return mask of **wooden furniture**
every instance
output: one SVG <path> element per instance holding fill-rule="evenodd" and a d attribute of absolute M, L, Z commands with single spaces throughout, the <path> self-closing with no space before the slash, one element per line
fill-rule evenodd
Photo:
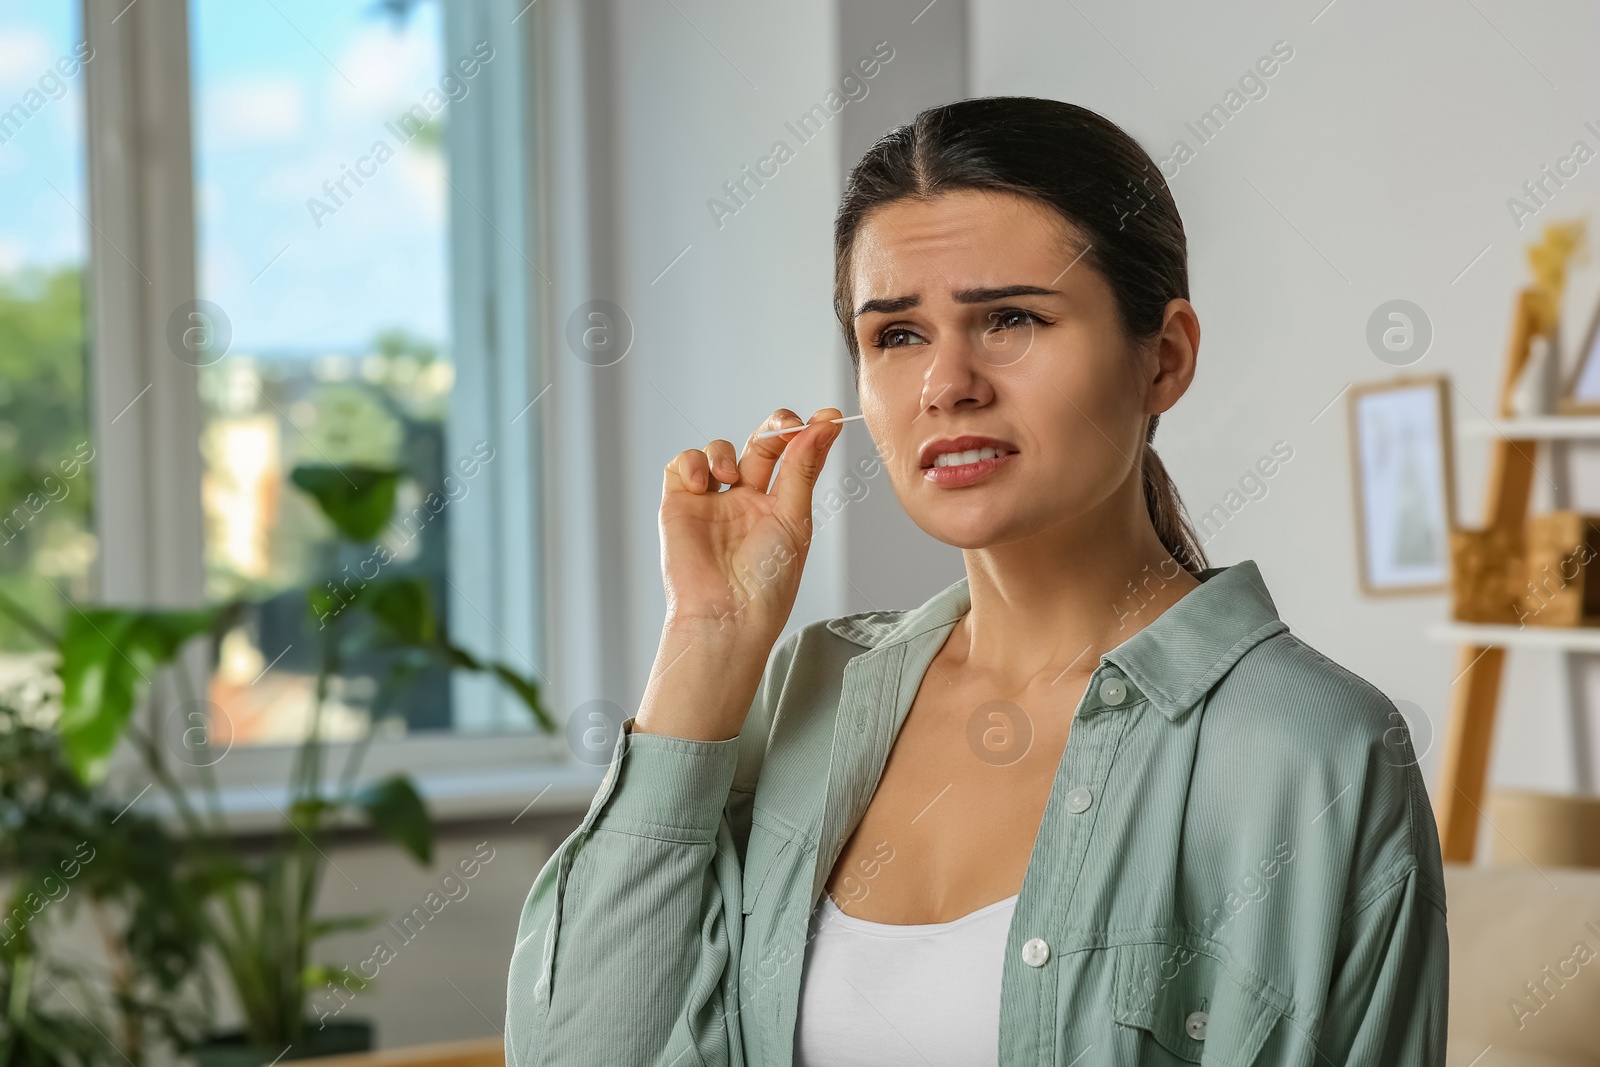
<path fill-rule="evenodd" d="M 1475 853 L 1503 669 L 1508 647 L 1541 644 L 1562 649 L 1578 789 L 1585 793 L 1592 791 L 1581 654 L 1585 648 L 1600 649 L 1600 632 L 1575 627 L 1568 629 L 1454 622 L 1429 632 L 1462 642 L 1451 697 L 1435 806 L 1444 861 L 1470 863 Z M 1555 508 L 1571 508 L 1568 441 L 1577 437 L 1600 437 L 1600 418 L 1513 418 L 1513 398 L 1535 337 L 1543 335 L 1554 347 L 1565 264 L 1582 232 L 1581 226 L 1547 226 L 1543 243 L 1528 250 L 1536 282 L 1518 293 L 1514 307 L 1511 334 L 1492 432 L 1484 528 L 1500 531 L 1508 538 L 1519 538 L 1527 518 L 1535 474 L 1539 439 L 1550 443 Z"/>
<path fill-rule="evenodd" d="M 404 1047 L 370 1052 L 317 1058 L 317 1067 L 505 1067 L 504 1038 L 493 1037 Z"/>

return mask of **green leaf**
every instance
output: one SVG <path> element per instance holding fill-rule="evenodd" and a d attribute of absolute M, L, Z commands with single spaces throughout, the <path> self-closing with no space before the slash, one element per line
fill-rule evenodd
<path fill-rule="evenodd" d="M 437 618 L 433 607 L 431 590 L 427 582 L 420 578 L 399 578 L 369 585 L 363 590 L 362 604 L 378 621 L 388 636 L 400 643 L 421 646 L 433 645 L 438 636 Z"/>
<path fill-rule="evenodd" d="M 368 929 L 380 922 L 382 918 L 381 912 L 362 915 L 346 915 L 311 921 L 307 924 L 308 940 L 316 940 L 334 933 Z"/>
<path fill-rule="evenodd" d="M 302 970 L 302 987 L 308 991 L 320 990 L 331 984 L 360 993 L 370 991 L 375 984 L 349 967 L 338 968 L 325 964 L 309 964 Z"/>
<path fill-rule="evenodd" d="M 34 967 L 34 957 L 29 954 L 22 954 L 16 961 L 12 969 L 10 997 L 7 1013 L 8 1020 L 14 1025 L 21 1024 L 28 1016 L 28 1002 L 31 991 Z"/>
<path fill-rule="evenodd" d="M 316 796 L 305 796 L 294 799 L 288 810 L 289 824 L 302 832 L 313 835 L 320 830 L 324 816 L 333 811 L 335 805 L 327 799 Z"/>
<path fill-rule="evenodd" d="M 74 609 L 67 618 L 60 645 L 57 672 L 62 681 L 62 712 L 57 724 L 70 764 L 84 782 L 96 781 L 103 775 L 106 761 L 124 733 L 140 692 L 161 668 L 172 663 L 188 640 L 211 629 L 216 609 L 185 611 L 134 611 L 119 609 Z"/>
<path fill-rule="evenodd" d="M 338 616 L 344 609 L 347 603 L 325 587 L 312 586 L 308 591 L 308 603 L 314 618 L 325 625 L 324 619 L 330 621 Z"/>
<path fill-rule="evenodd" d="M 449 665 L 455 668 L 484 673 L 492 673 L 524 703 L 544 731 L 548 733 L 555 733 L 557 729 L 553 720 L 541 702 L 538 683 L 500 662 L 479 660 L 466 650 L 444 641 L 441 645 L 441 651 Z"/>
<path fill-rule="evenodd" d="M 447 662 L 452 667 L 478 672 L 485 670 L 484 666 L 468 651 L 448 642 L 443 642 L 441 648 Z"/>
<path fill-rule="evenodd" d="M 374 828 L 403 847 L 422 864 L 432 863 L 433 827 L 424 802 L 408 778 L 396 775 L 367 786 L 357 793 L 355 800 L 364 810 Z"/>
<path fill-rule="evenodd" d="M 501 663 L 494 663 L 491 668 L 497 677 L 522 700 L 544 731 L 548 733 L 556 732 L 555 724 L 541 702 L 537 683 L 523 676 Z"/>
<path fill-rule="evenodd" d="M 314 498 L 323 513 L 345 538 L 359 542 L 372 541 L 391 519 L 395 506 L 397 486 L 404 472 L 394 469 L 348 465 L 343 467 L 312 465 L 298 465 L 290 472 L 293 483 Z"/>

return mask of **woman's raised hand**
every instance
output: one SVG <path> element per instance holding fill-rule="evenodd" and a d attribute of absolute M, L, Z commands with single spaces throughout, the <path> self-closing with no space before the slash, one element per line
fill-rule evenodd
<path fill-rule="evenodd" d="M 681 627 L 704 635 L 716 631 L 738 644 L 759 648 L 763 661 L 788 620 L 810 544 L 812 497 L 816 479 L 842 426 L 827 421 L 843 415 L 837 408 L 819 410 L 808 423 L 787 408 L 776 411 L 746 441 L 742 455 L 736 457 L 733 444 L 723 439 L 680 453 L 666 466 L 659 522 L 668 628 Z M 805 426 L 796 433 L 756 440 L 757 433 L 792 426 Z"/>

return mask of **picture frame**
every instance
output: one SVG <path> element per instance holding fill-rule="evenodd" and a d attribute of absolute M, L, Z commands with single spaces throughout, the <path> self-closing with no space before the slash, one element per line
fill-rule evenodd
<path fill-rule="evenodd" d="M 1457 528 L 1453 428 L 1448 379 L 1443 375 L 1423 375 L 1359 384 L 1349 390 L 1347 404 L 1359 576 L 1362 593 L 1373 596 L 1447 592 L 1451 582 L 1451 537 Z"/>
<path fill-rule="evenodd" d="M 1557 413 L 1561 415 L 1600 415 L 1600 301 L 1597 301 L 1582 343 L 1579 349 L 1574 369 L 1562 386 L 1557 402 Z"/>

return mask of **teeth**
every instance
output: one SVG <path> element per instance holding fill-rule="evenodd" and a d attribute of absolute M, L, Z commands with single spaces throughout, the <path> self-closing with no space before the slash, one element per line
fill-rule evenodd
<path fill-rule="evenodd" d="M 940 467 L 948 467 L 975 463 L 981 460 L 999 458 L 1002 454 L 1000 450 L 992 448 L 984 448 L 961 452 L 944 453 L 937 456 L 933 466 Z"/>

